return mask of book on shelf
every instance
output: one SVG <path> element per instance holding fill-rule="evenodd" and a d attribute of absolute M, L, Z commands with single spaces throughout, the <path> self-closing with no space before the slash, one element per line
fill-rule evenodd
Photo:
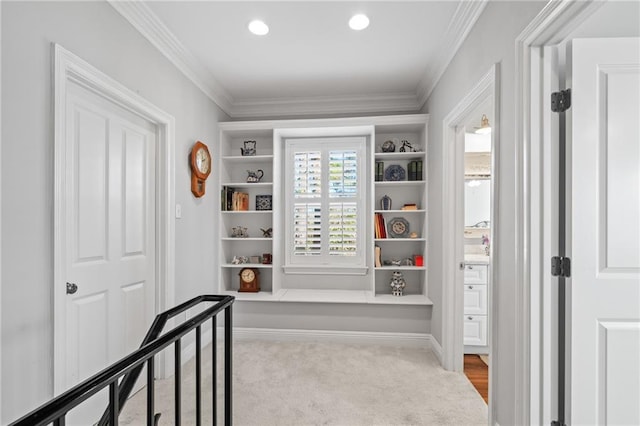
<path fill-rule="evenodd" d="M 234 192 L 232 196 L 233 211 L 249 211 L 249 194 L 244 192 Z"/>
<path fill-rule="evenodd" d="M 221 193 L 221 207 L 222 211 L 249 211 L 249 195 L 248 193 L 236 191 L 236 189 L 227 186 L 223 186 Z"/>
<path fill-rule="evenodd" d="M 413 181 L 417 180 L 416 177 L 417 164 L 416 166 L 417 161 L 413 160 L 408 163 L 407 167 L 408 171 L 408 179 L 409 181 Z"/>
<path fill-rule="evenodd" d="M 387 238 L 386 227 L 385 220 L 383 215 L 379 213 L 375 213 L 375 230 L 374 237 L 377 239 L 383 239 Z"/>
<path fill-rule="evenodd" d="M 383 181 L 384 179 L 384 162 L 380 161 L 376 161 L 375 166 L 375 181 Z"/>
<path fill-rule="evenodd" d="M 421 160 L 417 160 L 416 163 L 416 180 L 420 181 L 423 180 L 423 161 Z"/>
<path fill-rule="evenodd" d="M 381 259 L 381 247 L 377 245 L 375 247 L 375 267 L 380 267 L 382 266 Z"/>
<path fill-rule="evenodd" d="M 423 166 L 423 160 L 412 160 L 407 164 L 408 178 L 409 181 L 419 181 L 423 180 L 423 172 L 422 174 Z"/>
<path fill-rule="evenodd" d="M 407 204 L 404 204 L 401 210 L 417 210 L 417 204 L 411 203 Z"/>

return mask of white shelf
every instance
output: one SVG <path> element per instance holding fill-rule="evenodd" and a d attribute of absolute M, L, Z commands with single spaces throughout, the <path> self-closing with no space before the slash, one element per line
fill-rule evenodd
<path fill-rule="evenodd" d="M 224 237 L 220 239 L 223 241 L 270 241 L 274 240 L 272 238 L 256 237 L 249 237 L 245 238 L 239 237 Z"/>
<path fill-rule="evenodd" d="M 251 263 L 235 264 L 231 264 L 227 263 L 225 264 L 221 264 L 222 269 L 223 268 L 243 268 L 247 267 L 252 268 L 266 269 L 270 269 L 274 266 L 271 264 L 259 264 Z"/>
<path fill-rule="evenodd" d="M 221 156 L 222 161 L 227 162 L 236 162 L 240 163 L 245 162 L 268 162 L 273 161 L 274 155 L 257 155 L 253 156 Z"/>
<path fill-rule="evenodd" d="M 420 305 L 424 306 L 433 305 L 433 303 L 427 296 L 421 295 L 411 294 L 400 296 L 395 296 L 388 294 L 380 294 L 374 295 L 371 291 L 351 290 L 315 290 L 293 289 L 284 289 L 275 294 L 267 291 L 263 291 L 255 293 L 240 292 L 231 290 L 222 292 L 223 294 L 235 296 L 236 300 L 241 301 L 304 303 L 361 304 L 407 305 Z"/>
<path fill-rule="evenodd" d="M 427 240 L 424 238 L 376 238 L 375 241 L 378 242 L 423 242 Z"/>
<path fill-rule="evenodd" d="M 221 211 L 222 214 L 271 214 L 273 210 L 248 210 L 246 211 Z"/>
<path fill-rule="evenodd" d="M 414 186 L 423 185 L 427 182 L 424 180 L 420 180 L 412 181 L 406 180 L 403 180 L 399 181 L 374 181 L 375 185 L 381 187 L 386 186 L 390 187 L 405 186 L 416 185 Z"/>
<path fill-rule="evenodd" d="M 426 270 L 426 266 L 403 266 L 386 265 L 379 267 L 375 267 L 375 271 L 388 270 L 393 271 L 397 270 L 414 271 L 421 271 Z"/>
<path fill-rule="evenodd" d="M 259 187 L 269 187 L 273 185 L 273 183 L 271 182 L 233 182 L 229 183 L 224 183 L 220 185 L 223 186 L 238 188 Z"/>
<path fill-rule="evenodd" d="M 249 301 L 272 302 L 278 302 L 279 296 L 274 294 L 269 291 L 262 291 L 254 293 L 252 292 L 240 292 L 233 290 L 228 290 L 220 292 L 224 295 L 229 295 L 234 296 L 236 300 L 241 301 Z"/>
<path fill-rule="evenodd" d="M 416 160 L 424 159 L 425 155 L 425 152 L 393 152 L 389 153 L 381 152 L 375 152 L 375 160 L 409 160 L 418 159 Z"/>
<path fill-rule="evenodd" d="M 423 214 L 427 211 L 425 209 L 409 210 L 400 210 L 394 209 L 396 210 L 375 210 L 374 213 L 378 213 L 383 214 L 387 213 L 402 214 L 407 214 L 405 213 L 414 214 Z"/>

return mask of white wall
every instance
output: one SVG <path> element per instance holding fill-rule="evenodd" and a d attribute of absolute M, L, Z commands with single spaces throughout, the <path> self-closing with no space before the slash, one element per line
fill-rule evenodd
<path fill-rule="evenodd" d="M 214 274 L 213 259 L 217 258 L 214 240 L 215 211 L 213 189 L 204 198 L 196 200 L 190 192 L 189 150 L 196 139 L 203 140 L 214 153 L 218 142 L 217 122 L 229 119 L 109 5 L 101 2 L 2 2 L 1 30 L 2 56 L 2 158 L 0 178 L 2 199 L 1 281 L 2 285 L 1 315 L 2 381 L 1 423 L 9 422 L 52 397 L 53 330 L 52 326 L 53 226 L 53 151 L 52 64 L 51 43 L 57 42 L 176 118 L 176 202 L 182 205 L 182 219 L 176 221 L 176 304 L 197 294 L 212 293 Z"/>
<path fill-rule="evenodd" d="M 498 100 L 500 108 L 500 122 L 499 173 L 499 199 L 497 227 L 499 238 L 494 247 L 499 263 L 495 278 L 499 294 L 497 302 L 499 311 L 498 328 L 500 349 L 492 355 L 497 362 L 498 382 L 492 384 L 496 389 L 497 412 L 495 420 L 502 425 L 515 424 L 514 409 L 516 402 L 514 396 L 515 351 L 514 338 L 516 284 L 513 279 L 515 272 L 515 219 L 512 213 L 515 209 L 515 146 L 514 142 L 515 130 L 513 123 L 515 106 L 515 39 L 544 6 L 544 2 L 519 2 L 490 2 L 449 66 L 429 98 L 423 112 L 430 113 L 429 148 L 429 201 L 431 206 L 441 205 L 442 196 L 443 168 L 442 161 L 443 119 L 463 98 L 486 73 L 494 63 L 500 63 L 500 96 Z M 441 232 L 444 212 L 432 207 L 429 218 L 431 263 L 433 267 L 429 270 L 430 296 L 434 302 L 431 332 L 438 341 L 442 342 L 442 288 L 436 284 L 442 282 Z"/>

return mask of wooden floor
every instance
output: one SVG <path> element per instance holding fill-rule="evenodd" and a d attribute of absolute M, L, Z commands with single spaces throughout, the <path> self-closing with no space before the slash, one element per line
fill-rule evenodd
<path fill-rule="evenodd" d="M 488 366 L 482 361 L 478 355 L 468 354 L 464 354 L 464 373 L 488 405 Z"/>

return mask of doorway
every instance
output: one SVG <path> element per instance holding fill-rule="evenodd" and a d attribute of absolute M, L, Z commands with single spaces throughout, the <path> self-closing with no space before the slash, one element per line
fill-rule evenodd
<path fill-rule="evenodd" d="M 490 235 L 492 226 L 492 187 L 491 166 L 493 107 L 493 98 L 489 97 L 471 113 L 467 122 L 459 131 L 463 133 L 464 143 L 464 170 L 463 199 L 461 209 L 463 213 L 463 257 L 464 261 L 463 288 L 463 317 L 464 373 L 486 402 L 488 402 L 488 382 L 490 355 L 489 339 L 490 335 L 488 326 L 490 318 L 488 307 L 489 281 L 489 272 L 492 266 L 491 261 Z"/>
<path fill-rule="evenodd" d="M 499 67 L 496 63 L 466 96 L 445 118 L 443 124 L 443 163 L 445 169 L 443 195 L 444 220 L 443 227 L 443 366 L 449 370 L 460 372 L 464 370 L 465 334 L 474 334 L 477 339 L 467 346 L 467 351 L 490 355 L 497 342 L 494 301 L 498 295 L 492 282 L 498 259 L 491 255 L 496 252 L 491 242 L 496 240 L 496 227 L 490 225 L 498 223 L 496 206 L 498 202 L 496 183 L 498 179 L 495 159 L 498 155 L 499 125 Z M 491 177 L 488 183 L 477 185 L 490 190 L 489 217 L 475 222 L 469 226 L 468 257 L 472 258 L 472 252 L 476 251 L 477 259 L 485 262 L 482 267 L 466 267 L 465 262 L 465 149 L 467 131 L 475 132 L 475 127 L 482 127 L 481 119 L 483 114 L 489 119 L 491 130 L 488 149 L 482 154 L 473 155 L 485 158 L 485 170 L 474 177 Z M 495 372 L 490 367 L 494 362 L 489 356 L 489 416 L 492 423 L 495 401 L 491 396 L 494 392 Z M 465 314 L 465 274 L 472 288 L 469 293 L 469 301 L 475 300 L 475 306 L 469 306 L 474 315 Z M 487 258 L 491 260 L 490 268 Z"/>
<path fill-rule="evenodd" d="M 58 394 L 137 347 L 155 315 L 173 304 L 174 227 L 172 214 L 174 201 L 173 118 L 149 103 L 60 46 L 55 45 L 55 168 L 54 305 L 54 393 Z M 164 375 L 166 360 L 160 360 L 158 374 Z M 123 309 L 111 312 L 114 304 Z M 104 277 L 106 287 L 98 287 Z M 116 282 L 118 289 L 110 288 Z"/>
<path fill-rule="evenodd" d="M 516 81 L 516 141 L 518 164 L 516 193 L 517 205 L 530 208 L 517 208 L 516 249 L 516 279 L 523 285 L 515 300 L 519 314 L 516 335 L 516 397 L 523 402 L 517 409 L 516 418 L 519 423 L 543 424 L 558 421 L 575 422 L 571 410 L 578 410 L 581 417 L 598 409 L 602 415 L 607 412 L 598 406 L 601 401 L 620 402 L 622 398 L 611 398 L 566 405 L 566 417 L 562 419 L 557 389 L 559 377 L 556 347 L 558 340 L 558 288 L 557 279 L 551 275 L 549 267 L 551 257 L 558 255 L 558 224 L 559 114 L 550 112 L 550 93 L 565 88 L 560 85 L 566 73 L 571 74 L 571 61 L 560 55 L 564 50 L 564 43 L 578 37 L 639 37 L 639 28 L 637 24 L 638 6 L 637 2 L 559 2 L 547 6 L 545 16 L 553 19 L 537 20 L 518 37 L 516 47 L 517 67 L 522 70 Z M 594 135 L 605 134 L 600 126 L 608 120 L 588 120 L 589 125 L 594 124 L 588 137 L 576 143 L 576 151 L 568 151 L 570 179 L 574 176 L 571 163 L 576 152 L 591 155 L 599 152 L 590 147 Z M 604 362 L 592 367 L 585 361 L 581 365 L 580 374 L 599 375 L 600 383 L 604 383 Z M 602 186 L 584 185 L 579 190 L 589 189 L 588 198 L 602 190 Z M 585 282 L 578 283 L 572 271 L 569 288 L 586 289 Z M 606 341 L 606 328 L 593 321 L 601 330 L 601 343 Z M 607 423 L 607 418 L 580 421 L 583 423 Z M 592 399 L 601 398 L 605 392 L 589 392 Z M 637 92 L 627 86 L 627 102 Z M 637 61 L 634 66 L 625 65 L 629 71 L 639 70 Z M 589 106 L 598 105 L 594 100 L 580 103 Z M 609 52 L 625 52 L 620 48 L 609 48 Z M 599 73 L 609 74 L 606 63 Z M 609 414 L 622 414 L 625 410 L 612 410 Z M 593 162 L 590 170 L 593 174 L 598 168 Z M 571 197 L 572 187 L 568 186 L 567 200 Z M 573 116 L 566 126 L 576 125 Z M 584 211 L 584 215 L 593 215 L 591 208 Z M 601 113 L 607 112 L 607 107 L 599 105 Z M 583 86 L 580 90 L 583 100 L 586 92 Z M 633 373 L 627 369 L 624 376 L 631 377 Z M 601 168 L 598 177 L 607 177 Z M 568 232 L 568 241 L 577 233 Z M 620 349 L 616 354 L 632 354 Z M 617 58 L 615 65 L 626 63 Z M 598 275 L 607 275 L 605 267 Z M 622 304 L 635 299 L 626 297 Z M 571 148 L 571 134 L 566 138 Z M 573 212 L 569 210 L 567 216 L 570 221 Z M 626 388 L 625 397 L 633 394 Z M 602 315 L 612 321 L 614 316 Z M 618 361 L 617 366 L 624 367 L 624 363 Z M 567 394 L 571 396 L 572 390 L 569 386 Z M 630 207 L 634 201 L 626 199 Z M 631 211 L 626 207 L 617 211 Z M 592 231 L 583 234 L 598 235 Z M 572 83 L 566 87 L 576 89 Z M 607 392 L 614 387 L 607 385 Z"/>

